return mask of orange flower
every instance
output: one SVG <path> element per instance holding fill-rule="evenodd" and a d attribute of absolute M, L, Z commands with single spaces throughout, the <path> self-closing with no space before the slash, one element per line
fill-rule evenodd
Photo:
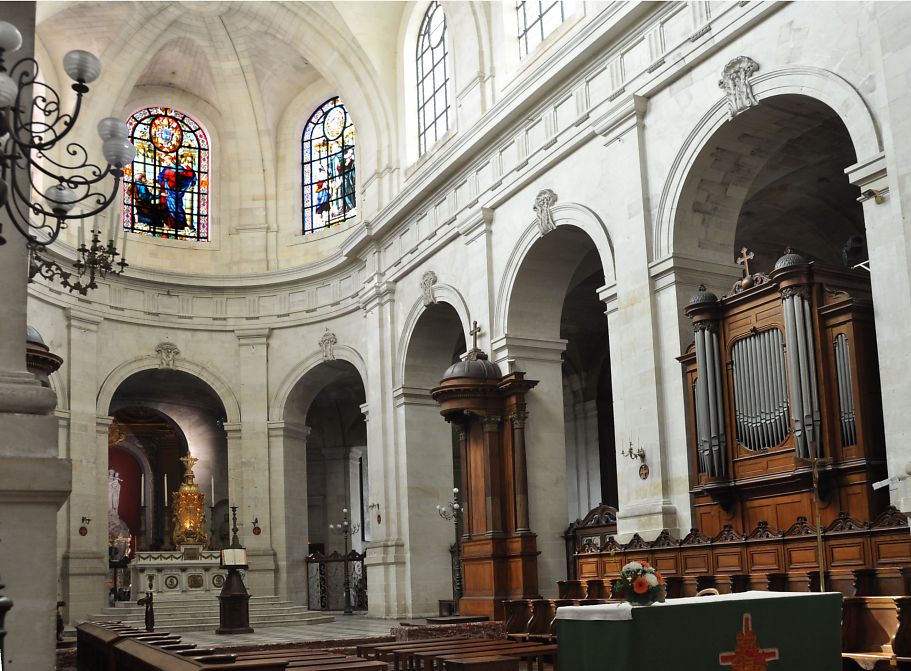
<path fill-rule="evenodd" d="M 638 594 L 642 594 L 646 593 L 649 589 L 649 585 L 647 580 L 642 576 L 638 576 L 633 582 L 633 588 L 634 592 Z"/>
<path fill-rule="evenodd" d="M 651 566 L 647 561 L 643 560 L 639 563 L 645 568 L 651 568 Z"/>

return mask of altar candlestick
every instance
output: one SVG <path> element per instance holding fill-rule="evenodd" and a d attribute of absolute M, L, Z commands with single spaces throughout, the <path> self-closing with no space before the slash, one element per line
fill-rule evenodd
<path fill-rule="evenodd" d="M 168 505 L 168 490 L 167 479 L 167 475 L 165 472 L 164 477 L 164 506 L 167 507 Z"/>
<path fill-rule="evenodd" d="M 78 233 L 78 241 L 80 249 L 84 245 L 85 241 L 85 228 L 84 219 L 80 221 L 80 225 Z"/>
<path fill-rule="evenodd" d="M 143 507 L 145 506 L 144 485 L 144 473 L 141 473 L 140 490 L 140 506 Z"/>

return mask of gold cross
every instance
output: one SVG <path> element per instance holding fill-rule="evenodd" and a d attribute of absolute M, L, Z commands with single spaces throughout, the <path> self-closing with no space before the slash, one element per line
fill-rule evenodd
<path fill-rule="evenodd" d="M 753 259 L 755 253 L 749 252 L 748 254 L 746 246 L 741 249 L 741 256 L 735 260 L 738 265 L 743 265 L 745 274 L 744 277 L 750 277 L 750 272 L 748 264 L 749 260 Z"/>
<path fill-rule="evenodd" d="M 478 325 L 477 321 L 473 321 L 473 328 L 469 331 L 469 335 L 473 336 L 473 345 L 472 349 L 477 349 L 477 337 L 481 330 Z"/>

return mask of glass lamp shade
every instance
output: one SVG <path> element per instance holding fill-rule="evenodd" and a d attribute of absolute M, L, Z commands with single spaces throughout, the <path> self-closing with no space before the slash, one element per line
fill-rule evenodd
<path fill-rule="evenodd" d="M 81 50 L 72 50 L 65 55 L 63 61 L 64 70 L 69 77 L 75 81 L 81 81 L 87 84 L 92 82 L 97 79 L 101 72 L 101 63 L 97 56 L 87 51 Z"/>
<path fill-rule="evenodd" d="M 133 159 L 136 152 L 135 148 L 126 138 L 112 137 L 103 142 L 102 151 L 105 158 L 110 165 L 121 168 L 130 163 Z"/>
<path fill-rule="evenodd" d="M 0 74 L 0 108 L 11 106 L 14 102 L 18 92 L 18 88 L 15 82 L 4 72 Z"/>
<path fill-rule="evenodd" d="M 44 196 L 51 206 L 52 211 L 66 213 L 73 209 L 77 200 L 77 195 L 72 189 L 62 184 L 58 184 L 50 187 L 44 192 Z"/>
<path fill-rule="evenodd" d="M 22 36 L 18 29 L 13 24 L 4 21 L 0 21 L 0 51 L 16 51 L 22 46 Z"/>
<path fill-rule="evenodd" d="M 97 131 L 100 138 L 104 141 L 114 138 L 123 139 L 127 139 L 129 132 L 127 125 L 120 119 L 116 117 L 106 117 L 101 120 L 97 127 Z"/>

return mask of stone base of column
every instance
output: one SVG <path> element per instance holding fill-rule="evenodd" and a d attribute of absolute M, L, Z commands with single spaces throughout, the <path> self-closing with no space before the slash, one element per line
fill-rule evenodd
<path fill-rule="evenodd" d="M 645 540 L 654 540 L 666 528 L 673 536 L 682 538 L 686 534 L 686 530 L 679 529 L 679 521 L 676 507 L 666 502 L 657 501 L 642 503 L 630 506 L 621 506 L 617 516 L 618 532 L 616 538 L 618 542 L 623 543 L 628 542 L 636 532 Z"/>
<path fill-rule="evenodd" d="M 108 558 L 105 553 L 88 551 L 71 551 L 64 553 L 61 572 L 64 577 L 63 588 L 63 598 L 67 603 L 66 611 L 68 627 L 72 628 L 79 622 L 84 620 L 90 615 L 101 614 L 101 609 L 109 605 L 106 585 L 108 574 Z"/>
<path fill-rule="evenodd" d="M 369 543 L 366 550 L 365 565 L 367 573 L 368 614 L 372 617 L 384 617 L 388 618 L 409 616 L 410 605 L 407 599 L 407 588 L 406 565 L 404 542 L 399 539 L 375 541 Z"/>
<path fill-rule="evenodd" d="M 245 585 L 250 595 L 259 596 L 269 596 L 277 594 L 276 575 L 276 556 L 274 551 L 270 549 L 253 549 L 247 548 L 247 555 L 249 566 L 245 573 L 244 580 Z"/>
<path fill-rule="evenodd" d="M 465 594 L 459 603 L 461 615 L 485 615 L 492 620 L 502 620 L 505 616 L 502 600 L 539 598 L 538 581 L 536 535 L 527 533 L 505 537 L 473 538 L 462 543 L 462 557 Z"/>

